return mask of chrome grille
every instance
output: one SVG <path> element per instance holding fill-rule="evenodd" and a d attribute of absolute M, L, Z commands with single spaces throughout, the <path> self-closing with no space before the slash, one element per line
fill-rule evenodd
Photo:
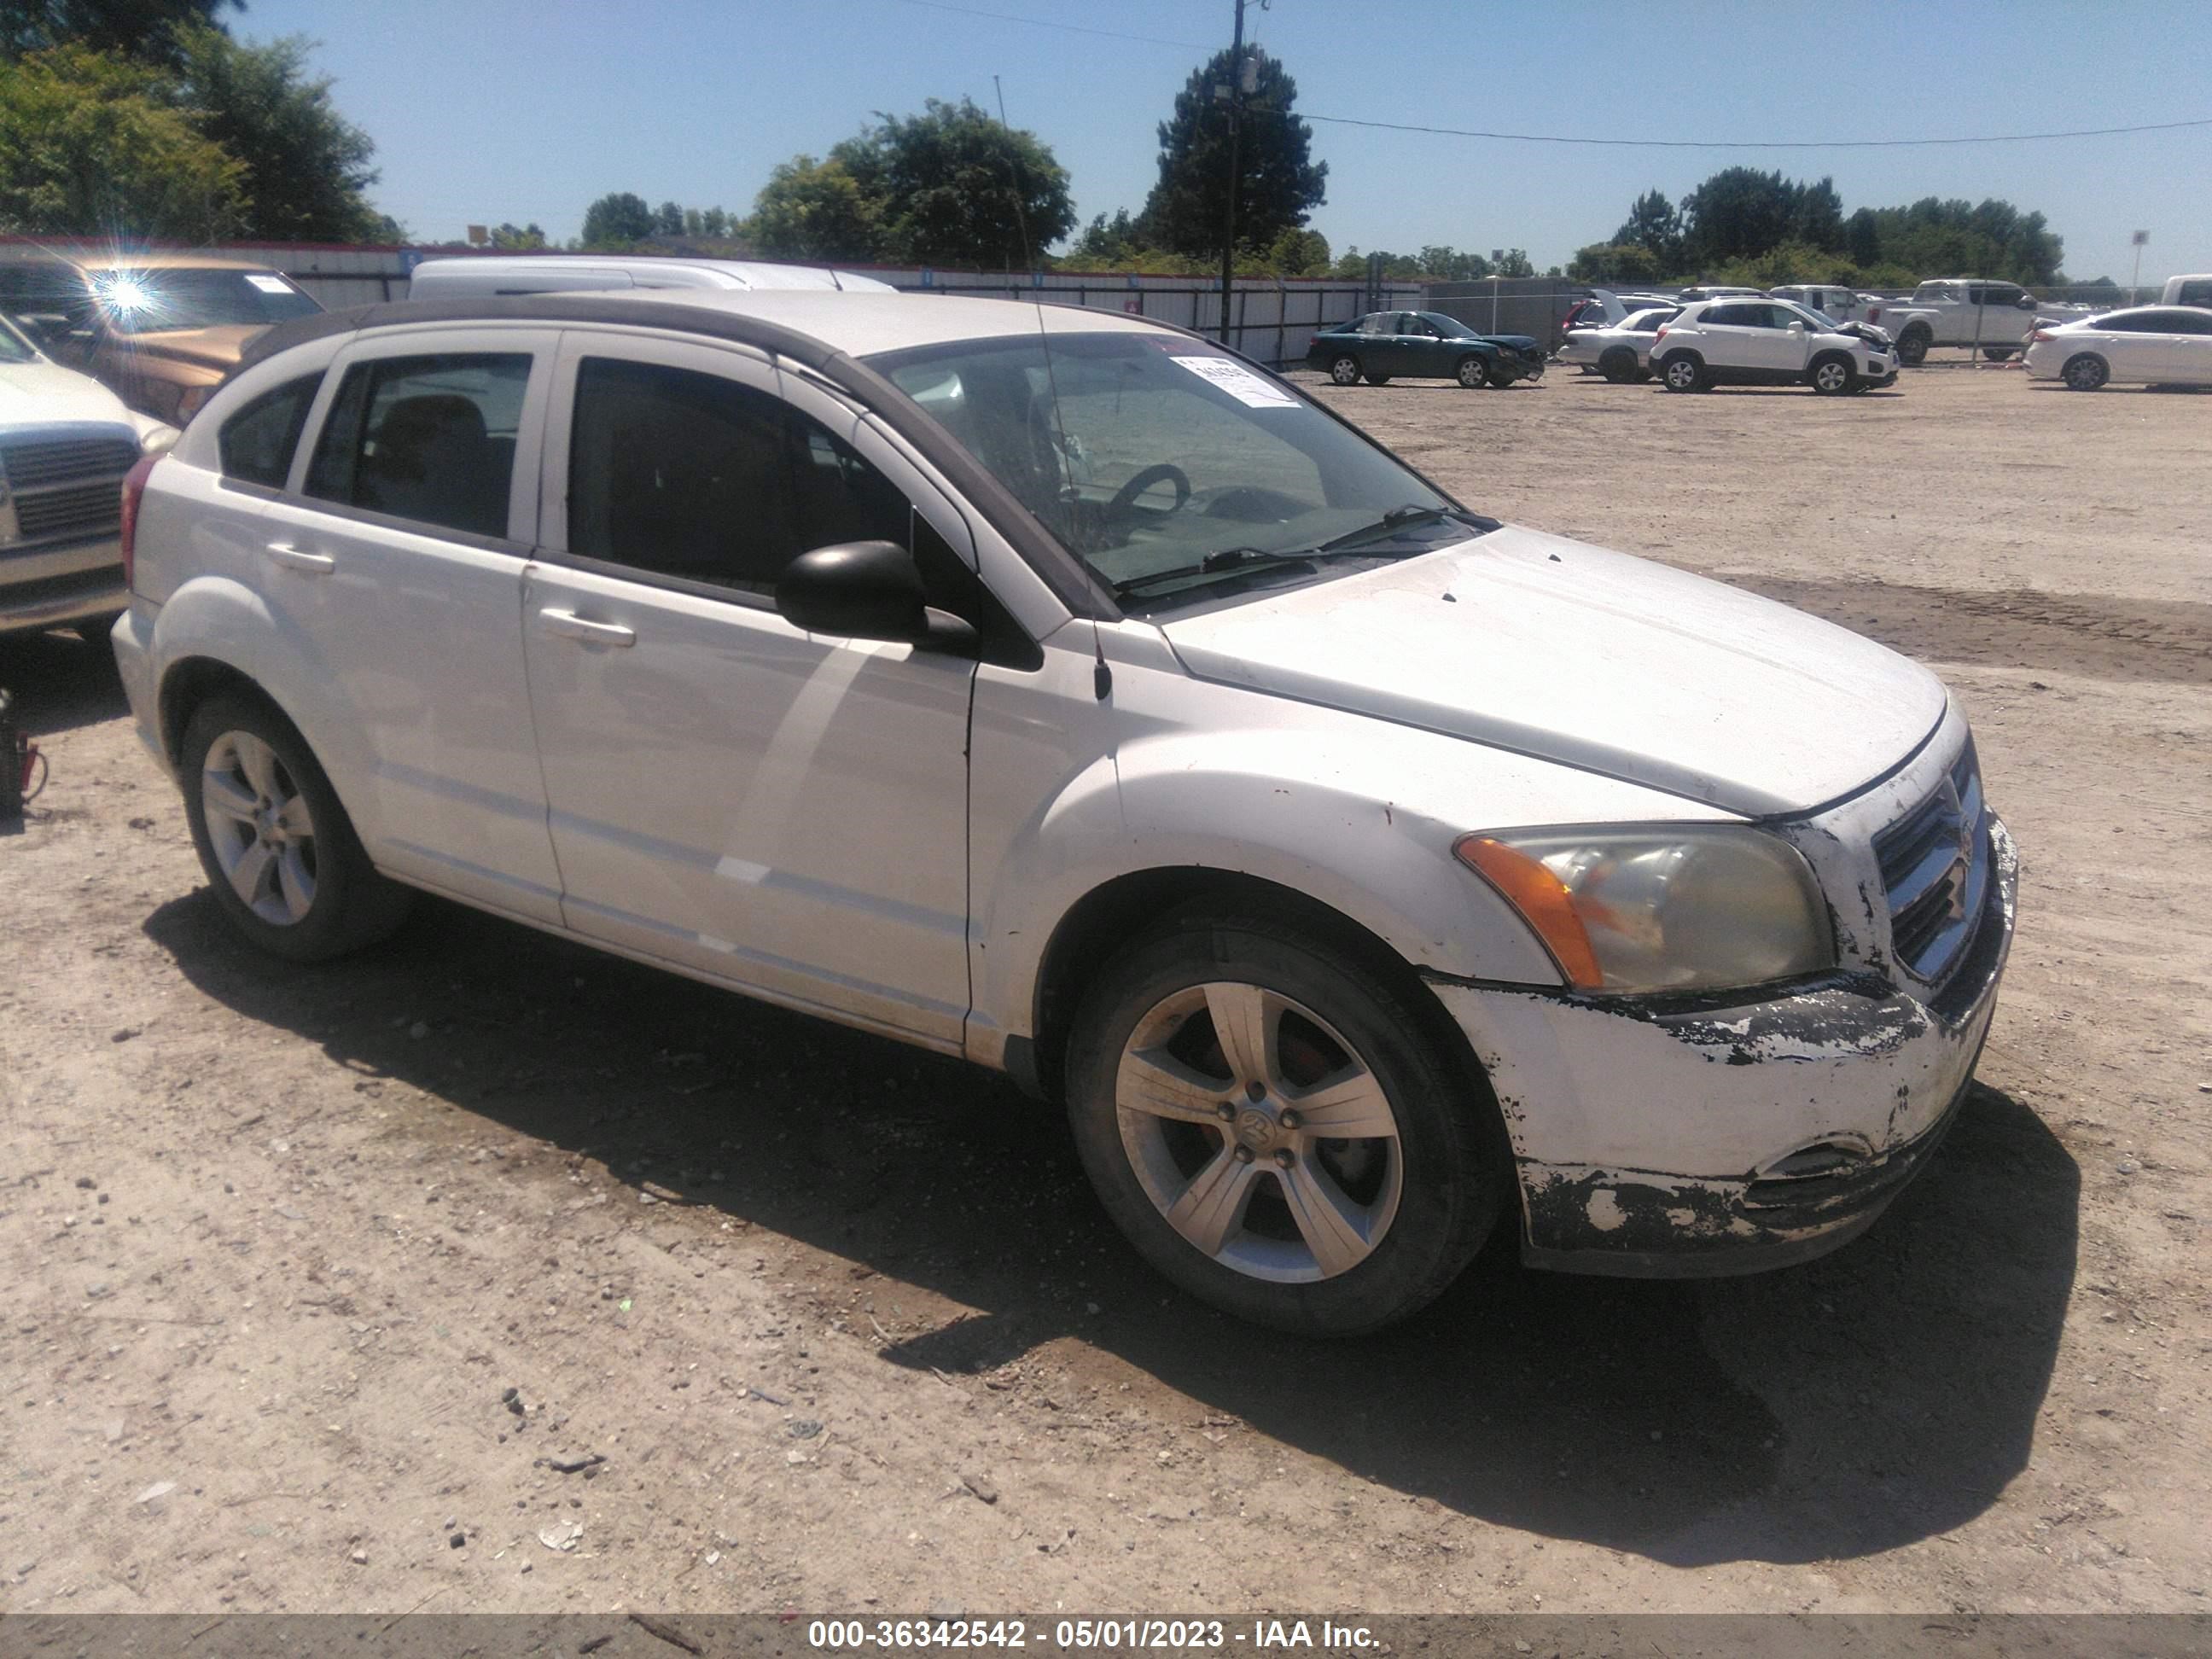
<path fill-rule="evenodd" d="M 1907 973 L 1929 984 L 1939 983 L 1958 961 L 1972 938 L 1986 896 L 1990 860 L 1982 787 L 1974 748 L 1971 741 L 1936 791 L 1875 838 L 1875 848 L 1888 902 L 1893 957 Z"/>
<path fill-rule="evenodd" d="M 129 434 L 109 428 L 34 428 L 0 435 L 0 535 L 12 544 L 90 540 L 119 533 L 121 483 L 139 457 L 139 445 Z"/>
<path fill-rule="evenodd" d="M 58 438 L 18 435 L 0 437 L 0 462 L 9 486 L 18 492 L 90 479 L 120 479 L 140 457 L 137 446 L 123 438 Z"/>
<path fill-rule="evenodd" d="M 15 501 L 19 534 L 27 540 L 73 534 L 84 537 L 120 532 L 120 480 L 110 479 L 77 487 L 18 494 Z"/>

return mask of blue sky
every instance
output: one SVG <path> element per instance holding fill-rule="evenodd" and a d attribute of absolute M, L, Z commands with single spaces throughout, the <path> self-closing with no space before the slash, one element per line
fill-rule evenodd
<path fill-rule="evenodd" d="M 242 36 L 309 33 L 342 110 L 375 137 L 384 175 L 375 199 L 422 238 L 457 237 L 466 222 L 538 221 L 556 240 L 576 233 L 586 203 L 611 189 L 743 210 L 776 162 L 851 136 L 873 111 L 912 112 L 931 95 L 993 104 L 997 74 L 1012 123 L 1038 132 L 1069 170 L 1082 216 L 1140 205 L 1154 174 L 1154 129 L 1189 71 L 1229 38 L 1231 0 L 975 0 L 975 10 L 1146 37 L 1126 40 L 896 0 L 256 0 L 230 24 Z M 1528 3 L 1276 0 L 1247 25 L 1296 76 L 1302 113 L 1603 138 L 1785 140 L 1957 136 L 2122 125 L 2212 118 L 2212 4 L 2193 0 L 2105 5 L 2046 0 L 1923 0 L 1921 4 Z M 2142 278 L 2212 268 L 2212 125 L 2161 134 L 1942 149 L 1784 150 L 1638 149 L 1478 141 L 1316 124 L 1316 155 L 1329 162 L 1328 199 L 1313 220 L 1335 247 L 1525 246 L 1540 269 L 1612 233 L 1638 192 L 1655 185 L 1676 198 L 1718 167 L 1741 162 L 1808 179 L 1832 174 L 1847 209 L 1938 197 L 1999 197 L 2045 213 L 2065 241 L 2068 274 L 2129 280 L 2131 232 L 2148 230 Z"/>

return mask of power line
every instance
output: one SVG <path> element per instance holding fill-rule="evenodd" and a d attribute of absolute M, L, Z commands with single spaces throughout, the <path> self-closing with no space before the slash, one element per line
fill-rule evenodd
<path fill-rule="evenodd" d="M 946 3 L 943 0 L 900 0 L 901 3 L 929 9 L 1088 35 L 1200 51 L 1210 50 L 1200 43 L 1139 34 L 998 12 Z"/>
<path fill-rule="evenodd" d="M 1871 149 L 2007 143 L 2157 132 L 2212 126 L 2212 118 L 2156 124 L 2080 130 L 1965 137 L 1798 141 L 1703 141 L 1597 137 L 1459 129 L 1316 114 L 1294 111 L 1294 118 L 1317 123 L 1406 132 L 1519 143 L 1646 149 L 1746 150 Z M 1251 113 L 1281 113 L 1253 106 Z"/>

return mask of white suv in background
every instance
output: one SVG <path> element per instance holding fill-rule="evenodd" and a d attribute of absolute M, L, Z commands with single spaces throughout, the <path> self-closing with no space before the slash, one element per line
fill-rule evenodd
<path fill-rule="evenodd" d="M 1895 349 L 1879 330 L 1858 324 L 1842 324 L 1799 306 L 1763 296 L 1708 301 L 1690 305 L 1657 331 L 1649 358 L 1669 392 L 1704 391 L 1717 385 L 1807 385 L 1820 394 L 1846 394 L 1893 384 L 1899 369 Z"/>
<path fill-rule="evenodd" d="M 2017 860 L 1983 793 L 1965 714 L 1927 669 L 1835 626 L 1728 586 L 1474 513 L 1297 388 L 1190 333 L 1131 316 L 958 296 L 702 291 L 378 306 L 276 327 L 163 459 L 133 473 L 132 599 L 113 647 L 148 750 L 176 778 L 216 910 L 244 940 L 295 962 L 326 958 L 390 932 L 416 888 L 692 977 L 975 1062 L 1060 1100 L 1106 1211 L 1162 1273 L 1226 1310 L 1308 1334 L 1371 1330 L 1438 1294 L 1503 1219 L 1534 1263 L 1632 1275 L 1728 1273 L 1808 1259 L 1863 1231 L 1935 1147 L 1972 1075 L 2012 934 Z"/>

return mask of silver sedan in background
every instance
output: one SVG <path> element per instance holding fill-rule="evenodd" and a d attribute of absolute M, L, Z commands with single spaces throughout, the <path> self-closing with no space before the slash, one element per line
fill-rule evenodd
<path fill-rule="evenodd" d="M 1559 354 L 1559 360 L 1602 374 L 1614 384 L 1650 380 L 1650 351 L 1657 331 L 1680 313 L 1680 307 L 1669 305 L 1638 310 L 1616 325 L 1571 331 Z"/>
<path fill-rule="evenodd" d="M 2062 380 L 2072 391 L 2095 391 L 2112 382 L 2166 385 L 2212 386 L 2212 308 L 2185 307 L 2135 307 L 2063 324 L 2039 325 L 2030 333 L 2025 364 L 2031 379 Z"/>

